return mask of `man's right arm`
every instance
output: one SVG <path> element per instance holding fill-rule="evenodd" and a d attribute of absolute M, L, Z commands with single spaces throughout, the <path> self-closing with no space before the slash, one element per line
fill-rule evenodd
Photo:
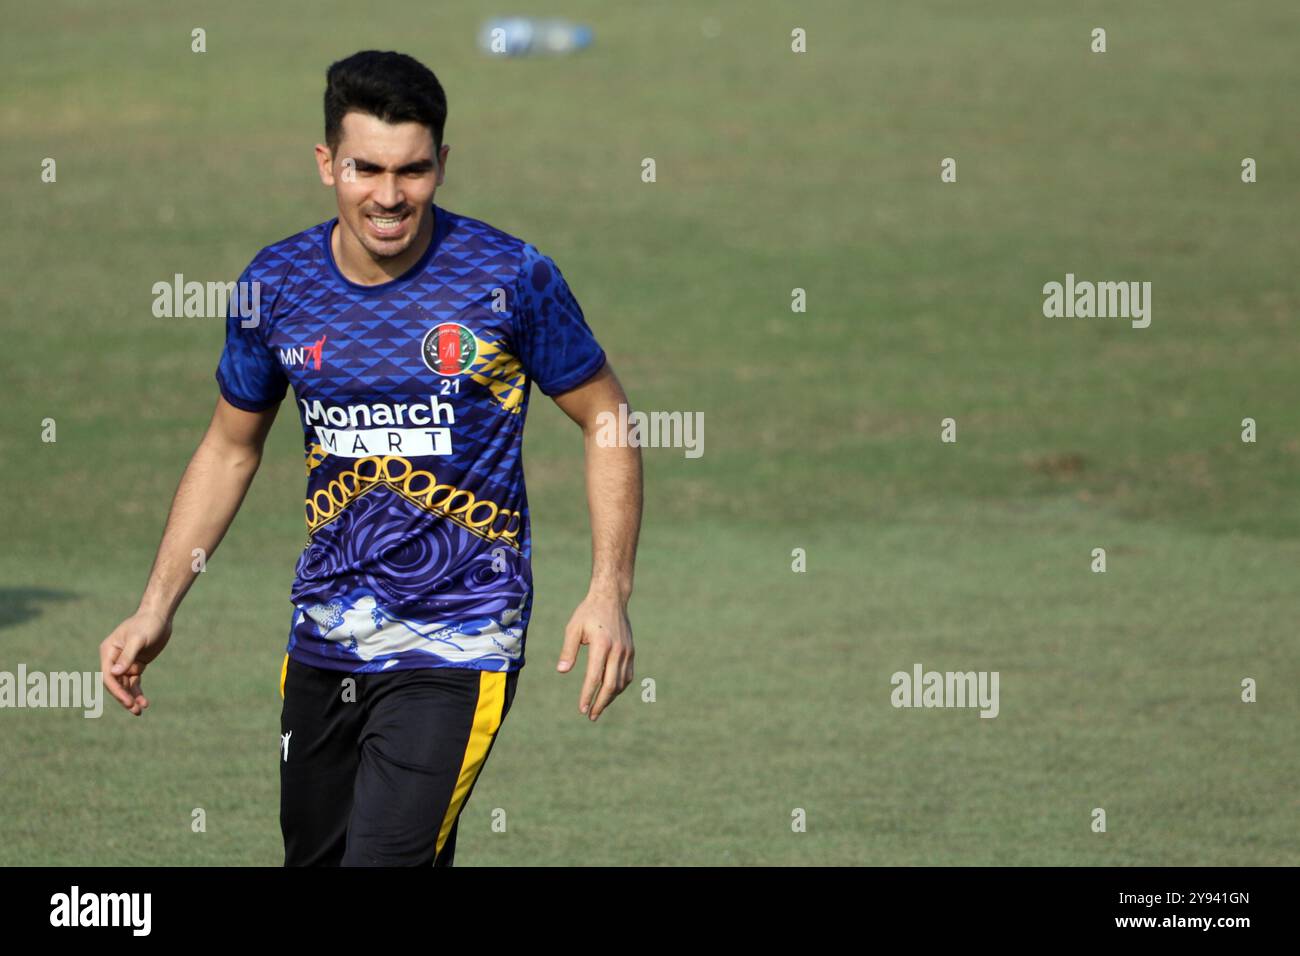
<path fill-rule="evenodd" d="M 219 397 L 211 424 L 185 470 L 175 495 L 150 576 L 136 613 L 121 623 L 100 646 L 101 666 L 105 686 L 124 707 L 138 717 L 149 704 L 139 688 L 141 671 L 162 651 L 170 636 L 175 613 L 198 573 L 194 569 L 194 549 L 201 549 L 205 561 L 216 549 L 233 520 L 259 466 L 265 441 L 278 411 L 278 404 L 257 412 L 243 411 Z"/>

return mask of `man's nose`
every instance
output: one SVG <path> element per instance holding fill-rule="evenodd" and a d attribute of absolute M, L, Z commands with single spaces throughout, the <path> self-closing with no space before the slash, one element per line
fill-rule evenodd
<path fill-rule="evenodd" d="M 403 205 L 404 197 L 398 177 L 392 174 L 385 174 L 378 185 L 374 197 L 375 202 L 387 209 L 393 209 Z"/>

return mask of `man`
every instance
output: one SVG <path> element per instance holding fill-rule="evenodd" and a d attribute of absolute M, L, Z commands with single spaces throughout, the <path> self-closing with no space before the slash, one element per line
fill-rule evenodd
<path fill-rule="evenodd" d="M 291 632 L 281 674 L 281 815 L 286 865 L 451 865 L 459 817 L 514 698 L 532 603 L 531 538 L 521 459 L 523 427 L 533 382 L 583 429 L 594 557 L 590 589 L 568 623 L 557 669 L 566 673 L 585 644 L 589 659 L 578 710 L 594 721 L 633 677 L 633 642 L 627 614 L 641 511 L 641 464 L 637 448 L 596 442 L 599 417 L 627 399 L 555 263 L 526 242 L 433 203 L 446 172 L 445 94 L 433 73 L 409 56 L 367 50 L 332 65 L 327 73 L 325 144 L 315 146 L 320 178 L 337 193 L 338 217 L 262 249 L 240 278 L 241 290 L 259 282 L 256 316 L 232 305 L 217 380 L 221 391 L 210 427 L 182 478 L 140 607 L 100 645 L 105 685 L 136 716 L 150 705 L 139 679 L 170 637 L 175 611 L 193 580 L 192 549 L 212 554 L 231 522 L 256 470 L 280 401 L 292 385 L 305 435 L 308 543 L 296 566 Z"/>

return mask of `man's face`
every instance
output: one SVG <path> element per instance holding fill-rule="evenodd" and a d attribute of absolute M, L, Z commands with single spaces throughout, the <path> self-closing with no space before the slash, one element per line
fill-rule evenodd
<path fill-rule="evenodd" d="M 415 121 L 390 124 L 370 114 L 349 111 L 341 120 L 342 136 L 333 155 L 324 145 L 315 148 L 322 182 L 335 188 L 341 222 L 352 236 L 376 261 L 399 256 L 411 247 L 418 237 L 431 234 L 431 206 L 437 187 L 443 183 L 448 145 L 437 155 L 431 129 Z"/>

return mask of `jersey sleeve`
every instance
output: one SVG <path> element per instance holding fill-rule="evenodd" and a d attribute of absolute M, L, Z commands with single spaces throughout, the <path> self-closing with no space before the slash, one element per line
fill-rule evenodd
<path fill-rule="evenodd" d="M 586 322 L 582 311 L 555 263 L 530 244 L 525 244 L 523 258 L 516 282 L 515 334 L 518 357 L 530 379 L 548 396 L 556 395 L 580 385 L 603 367 L 607 357 Z"/>
<path fill-rule="evenodd" d="M 225 345 L 215 374 L 221 394 L 230 404 L 245 411 L 256 412 L 279 404 L 287 393 L 288 381 L 272 349 L 267 345 L 266 334 L 269 325 L 268 290 L 264 284 L 259 285 L 257 296 L 252 295 L 253 270 L 251 264 L 240 277 L 236 292 L 231 298 L 228 306 Z M 244 297 L 238 290 L 250 290 Z"/>

